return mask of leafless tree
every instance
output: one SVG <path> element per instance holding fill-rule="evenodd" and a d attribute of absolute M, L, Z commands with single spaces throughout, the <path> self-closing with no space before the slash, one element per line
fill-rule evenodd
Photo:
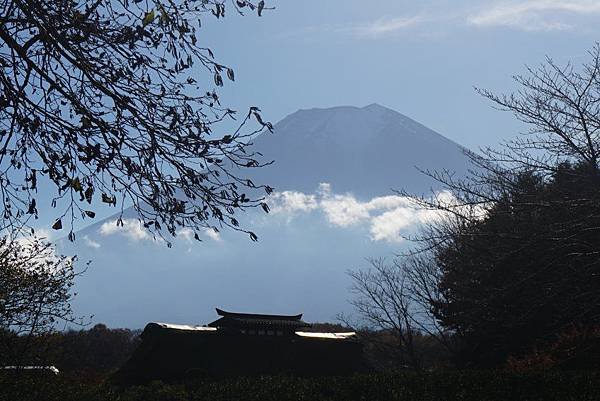
<path fill-rule="evenodd" d="M 452 344 L 446 332 L 439 324 L 432 312 L 432 307 L 442 296 L 438 289 L 440 270 L 422 255 L 409 257 L 399 257 L 390 262 L 384 259 L 369 259 L 369 268 L 348 272 L 353 282 L 351 291 L 355 297 L 349 301 L 354 307 L 363 325 L 372 330 L 369 340 L 373 346 L 393 356 L 396 361 L 396 366 L 408 366 L 420 369 L 423 365 L 423 357 L 417 343 L 425 334 L 450 351 Z"/>
<path fill-rule="evenodd" d="M 470 354 L 466 360 L 481 358 L 477 363 L 499 363 L 511 352 L 519 353 L 536 341 L 549 341 L 572 325 L 596 324 L 600 316 L 595 306 L 600 298 L 597 282 L 600 263 L 598 243 L 600 230 L 600 167 L 598 159 L 600 148 L 600 48 L 598 44 L 589 52 L 590 60 L 579 67 L 571 65 L 559 66 L 550 57 L 539 68 L 527 68 L 527 75 L 514 77 L 520 89 L 510 95 L 496 95 L 486 90 L 477 90 L 502 110 L 509 111 L 529 127 L 528 132 L 496 149 L 486 148 L 477 153 L 467 153 L 473 165 L 467 177 L 458 177 L 447 171 L 424 171 L 442 185 L 443 190 L 430 196 L 416 196 L 399 191 L 413 199 L 419 206 L 440 212 L 439 218 L 431 221 L 413 239 L 417 244 L 408 254 L 425 256 L 438 272 L 437 285 L 442 302 L 430 301 L 433 312 L 446 329 L 453 331 L 458 337 L 469 338 Z"/>
<path fill-rule="evenodd" d="M 487 89 L 476 88 L 477 92 L 493 102 L 494 106 L 501 110 L 513 113 L 518 120 L 526 124 L 530 128 L 515 139 L 504 143 L 498 148 L 488 147 L 476 152 L 465 151 L 472 165 L 467 177 L 458 177 L 451 171 L 444 170 L 438 171 L 423 170 L 424 174 L 434 178 L 445 190 L 442 194 L 451 193 L 451 200 L 439 193 L 423 196 L 416 196 L 400 189 L 397 193 L 410 197 L 421 207 L 442 211 L 457 218 L 459 225 L 471 223 L 480 219 L 487 210 L 506 197 L 520 185 L 519 180 L 524 173 L 534 173 L 544 179 L 558 172 L 565 163 L 588 167 L 577 170 L 582 174 L 600 174 L 600 44 L 596 44 L 589 52 L 590 60 L 578 67 L 568 63 L 562 67 L 549 58 L 537 68 L 527 67 L 527 74 L 513 77 L 519 88 L 516 92 L 505 95 L 498 95 Z M 436 220 L 434 231 L 443 231 Z M 540 203 L 539 207 L 554 207 L 549 203 Z M 579 204 L 587 200 L 580 199 Z M 450 226 L 457 222 L 451 221 Z"/>
<path fill-rule="evenodd" d="M 234 212 L 250 207 L 262 206 L 267 211 L 262 195 L 272 189 L 244 178 L 242 170 L 266 164 L 250 148 L 252 136 L 272 126 L 261 118 L 259 108 L 253 107 L 236 121 L 236 112 L 221 103 L 215 88 L 223 85 L 225 78 L 234 81 L 234 70 L 216 60 L 212 52 L 198 35 L 199 23 L 206 17 L 223 18 L 227 9 L 243 15 L 246 10 L 254 10 L 260 17 L 267 8 L 264 1 L 172 0 L 0 0 L 0 199 L 2 203 L 1 228 L 19 229 L 49 205 L 58 208 L 53 228 L 62 229 L 65 219 L 71 227 L 69 238 L 74 240 L 73 221 L 78 218 L 93 218 L 95 201 L 123 208 L 132 204 L 146 228 L 161 236 L 164 231 L 176 236 L 178 228 L 227 227 L 247 232 L 254 241 L 257 235 L 240 227 Z M 53 199 L 39 194 L 38 189 L 48 192 L 49 187 L 56 191 Z"/>
<path fill-rule="evenodd" d="M 545 63 L 538 68 L 527 67 L 527 74 L 514 76 L 514 80 L 519 86 L 518 92 L 507 95 L 497 95 L 486 89 L 476 89 L 479 93 L 490 100 L 501 110 L 512 112 L 518 120 L 526 124 L 530 129 L 522 137 L 508 143 L 499 150 L 488 149 L 488 160 L 545 172 L 555 172 L 558 165 L 566 161 L 587 165 L 598 170 L 600 153 L 600 42 L 589 51 L 590 60 L 577 68 L 571 62 L 561 67 L 548 57 Z"/>
<path fill-rule="evenodd" d="M 550 57 L 537 68 L 527 67 L 527 74 L 513 77 L 519 88 L 516 92 L 506 95 L 498 95 L 486 89 L 477 89 L 478 93 L 491 100 L 498 109 L 513 113 L 518 120 L 526 124 L 530 128 L 521 135 L 497 148 L 484 148 L 477 152 L 465 151 L 472 166 L 465 177 L 458 177 L 451 171 L 444 170 L 436 171 L 424 170 L 423 173 L 438 182 L 444 190 L 432 194 L 416 196 L 403 190 L 396 191 L 399 195 L 411 197 L 418 207 L 438 211 L 443 217 L 427 225 L 419 235 L 409 238 L 417 243 L 416 249 L 427 252 L 442 246 L 450 246 L 453 234 L 464 230 L 474 225 L 499 204 L 510 199 L 513 205 L 536 206 L 542 210 L 570 207 L 589 211 L 587 218 L 580 217 L 572 222 L 572 226 L 585 230 L 591 229 L 585 221 L 594 221 L 596 214 L 596 199 L 592 196 L 541 198 L 529 196 L 518 198 L 513 195 L 522 191 L 523 177 L 530 176 L 545 182 L 561 174 L 569 174 L 572 181 L 583 180 L 600 175 L 600 167 L 598 157 L 600 150 L 600 44 L 596 44 L 589 52 L 589 61 L 578 67 L 570 63 L 560 67 Z M 567 232 L 562 222 L 547 228 L 566 241 L 572 233 Z M 578 166 L 568 169 L 566 165 Z"/>
<path fill-rule="evenodd" d="M 442 185 L 443 190 L 422 197 L 399 190 L 400 195 L 411 197 L 417 206 L 438 212 L 412 239 L 414 246 L 391 264 L 377 261 L 367 270 L 352 273 L 358 298 L 352 304 L 373 325 L 397 334 L 399 349 L 409 355 L 414 353 L 414 341 L 409 334 L 418 330 L 434 336 L 465 363 L 494 365 L 505 360 L 507 355 L 522 353 L 534 344 L 549 341 L 572 326 L 596 325 L 600 321 L 598 275 L 600 267 L 600 165 L 600 44 L 589 51 L 590 61 L 577 68 L 571 64 L 561 67 L 549 58 L 538 68 L 527 68 L 527 75 L 514 77 L 520 89 L 511 95 L 497 95 L 482 89 L 477 90 L 502 110 L 510 111 L 531 129 L 498 149 L 486 148 L 477 153 L 467 152 L 472 167 L 466 177 L 458 177 L 449 171 L 423 171 Z"/>

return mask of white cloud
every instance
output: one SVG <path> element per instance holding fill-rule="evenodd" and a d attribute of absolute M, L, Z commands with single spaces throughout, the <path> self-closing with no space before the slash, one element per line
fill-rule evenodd
<path fill-rule="evenodd" d="M 350 29 L 353 33 L 360 37 L 375 38 L 395 34 L 407 28 L 415 26 L 424 21 L 423 17 L 417 16 L 409 16 L 411 17 L 399 16 L 401 17 L 389 18 L 381 18 L 365 24 L 355 26 Z"/>
<path fill-rule="evenodd" d="M 582 16 L 596 14 L 600 14 L 600 2 L 596 0 L 529 0 L 523 1 L 497 2 L 467 17 L 468 24 L 484 27 L 492 27 L 501 26 L 530 31 L 548 31 L 572 29 L 573 25 L 566 21 L 565 17 L 576 15 Z"/>
<path fill-rule="evenodd" d="M 397 242 L 401 240 L 401 231 L 412 225 L 419 222 L 418 213 L 412 213 L 407 209 L 403 208 L 400 208 L 385 212 L 380 215 L 376 216 L 372 219 L 370 228 L 371 238 L 376 241 L 384 240 L 390 242 Z"/>
<path fill-rule="evenodd" d="M 188 245 L 186 252 L 190 254 L 193 250 L 193 243 L 196 243 L 195 231 L 188 227 L 177 230 L 177 237 L 182 238 Z M 211 228 L 205 228 L 203 232 L 205 236 L 211 239 L 216 242 L 223 242 L 218 232 Z"/>
<path fill-rule="evenodd" d="M 362 39 L 381 39 L 395 36 L 407 32 L 425 37 L 436 37 L 450 30 L 466 26 L 474 26 L 482 28 L 504 27 L 520 31 L 539 32 L 561 31 L 581 29 L 587 17 L 600 15 L 600 0 L 481 0 L 458 4 L 449 2 L 426 6 L 422 6 L 418 13 L 409 15 L 384 16 L 368 21 L 305 27 L 299 34 L 316 33 L 330 33 L 347 35 Z"/>
<path fill-rule="evenodd" d="M 40 263 L 56 272 L 64 268 L 68 268 L 72 265 L 74 258 L 70 257 L 64 258 L 56 252 L 56 247 L 49 243 L 53 234 L 45 229 L 35 229 L 35 233 L 22 233 L 14 235 L 7 235 L 8 242 L 0 251 L 4 251 L 8 249 L 12 249 L 11 241 L 17 244 L 19 248 L 16 254 L 23 260 L 27 259 L 31 263 L 24 263 L 23 267 L 28 268 L 40 267 L 35 264 Z"/>
<path fill-rule="evenodd" d="M 351 195 L 347 194 L 345 195 L 338 195 L 328 196 L 321 200 L 320 205 L 322 209 L 325 213 L 329 222 L 336 226 L 345 227 L 358 223 L 369 218 L 370 216 L 369 210 L 367 204 L 358 201 Z"/>
<path fill-rule="evenodd" d="M 362 225 L 369 228 L 370 238 L 375 241 L 402 242 L 402 232 L 413 228 L 420 224 L 440 217 L 441 213 L 434 211 L 419 209 L 410 198 L 394 195 L 373 198 L 367 201 L 362 201 L 350 194 L 333 194 L 330 184 L 322 183 L 314 194 L 307 194 L 300 192 L 289 191 L 274 194 L 269 200 L 273 210 L 278 214 L 286 216 L 289 221 L 301 213 L 308 213 L 315 210 L 322 212 L 327 222 L 334 226 L 344 228 Z M 450 193 L 441 192 L 437 194 L 438 200 L 451 203 L 454 199 Z"/>
<path fill-rule="evenodd" d="M 317 203 L 315 195 L 307 195 L 301 192 L 287 191 L 274 193 L 270 198 L 271 211 L 275 214 L 294 214 L 297 212 L 307 212 L 317 208 Z"/>
<path fill-rule="evenodd" d="M 27 247 L 31 246 L 36 240 L 45 243 L 50 243 L 54 239 L 51 231 L 43 228 L 35 228 L 33 234 L 29 231 L 24 230 L 20 232 L 12 233 L 7 234 L 7 238 L 18 243 L 22 246 Z"/>
<path fill-rule="evenodd" d="M 217 242 L 221 242 L 222 240 L 221 236 L 220 236 L 219 232 L 218 232 L 211 228 L 206 228 L 204 232 L 206 236 Z"/>
<path fill-rule="evenodd" d="M 165 241 L 159 237 L 154 237 L 137 219 L 122 219 L 123 225 L 117 225 L 117 220 L 109 221 L 102 224 L 98 231 L 102 236 L 120 235 L 134 242 L 144 241 L 148 240 L 158 242 Z M 187 243 L 191 243 L 195 241 L 194 231 L 190 228 L 186 227 L 181 229 L 177 230 L 177 237 L 182 239 Z M 202 233 L 207 237 L 217 242 L 221 242 L 222 238 L 218 232 L 211 228 L 205 228 Z M 84 236 L 83 238 L 87 245 L 96 248 L 100 247 L 100 244 Z"/>
<path fill-rule="evenodd" d="M 401 242 L 404 234 L 422 224 L 441 217 L 442 213 L 438 211 L 427 210 L 420 208 L 408 197 L 393 195 L 377 197 L 364 201 L 356 198 L 352 193 L 339 194 L 333 192 L 330 183 L 321 183 L 316 191 L 311 194 L 295 191 L 277 192 L 271 195 L 267 201 L 271 208 L 272 214 L 282 217 L 289 223 L 297 216 L 314 212 L 320 212 L 327 223 L 339 228 L 364 227 L 368 232 L 370 238 L 374 241 Z M 120 235 L 136 242 L 146 240 L 155 240 L 137 219 L 124 219 L 122 226 L 117 225 L 117 219 L 102 224 L 99 229 L 99 233 L 104 236 L 115 235 Z M 448 192 L 438 192 L 435 196 L 438 203 L 452 207 L 456 205 L 454 197 Z M 184 228 L 177 231 L 178 237 L 189 243 L 194 242 L 194 231 L 189 228 Z M 211 228 L 205 228 L 202 234 L 216 242 L 223 241 L 218 231 Z M 101 244 L 84 235 L 83 239 L 87 245 L 93 248 L 99 248 Z"/>
<path fill-rule="evenodd" d="M 326 33 L 330 33 L 346 35 L 366 39 L 377 39 L 397 35 L 402 32 L 428 21 L 429 19 L 422 16 L 412 16 L 383 17 L 371 21 L 340 24 L 327 24 L 315 26 L 308 26 L 295 34 L 317 33 L 319 34 Z"/>
<path fill-rule="evenodd" d="M 102 224 L 99 230 L 99 233 L 104 236 L 114 235 L 116 234 L 121 235 L 133 241 L 137 242 L 143 240 L 148 240 L 153 239 L 152 237 L 139 221 L 135 219 L 122 219 L 122 225 L 117 225 L 117 220 L 106 222 Z"/>
<path fill-rule="evenodd" d="M 92 248 L 97 249 L 101 247 L 101 244 L 96 241 L 95 241 L 88 236 L 89 235 L 84 235 L 83 238 L 84 242 L 87 246 Z"/>
<path fill-rule="evenodd" d="M 404 239 L 402 233 L 409 229 L 417 226 L 421 224 L 431 222 L 442 217 L 443 213 L 439 211 L 432 210 L 418 209 L 412 205 L 399 207 L 383 213 L 372 218 L 370 229 L 371 239 L 377 241 L 400 242 Z"/>
<path fill-rule="evenodd" d="M 351 195 L 330 195 L 321 201 L 321 207 L 330 223 L 337 226 L 346 227 L 358 224 L 368 224 L 372 240 L 377 241 L 399 242 L 403 240 L 402 231 L 410 229 L 439 217 L 441 212 L 418 208 L 410 198 L 402 196 L 391 196 L 377 197 L 365 202 L 361 202 Z M 446 200 L 449 195 L 443 194 L 437 195 Z"/>
<path fill-rule="evenodd" d="M 182 238 L 187 242 L 193 242 L 195 238 L 194 237 L 194 232 L 191 228 L 185 227 L 186 228 L 179 229 L 177 232 L 177 236 Z"/>
<path fill-rule="evenodd" d="M 36 227 L 34 236 L 40 239 L 42 239 L 46 241 L 51 241 L 54 239 L 53 234 L 50 230 L 43 228 L 37 228 Z"/>

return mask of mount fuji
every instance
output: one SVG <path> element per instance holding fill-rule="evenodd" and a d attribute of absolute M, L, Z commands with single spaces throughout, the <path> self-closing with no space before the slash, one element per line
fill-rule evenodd
<path fill-rule="evenodd" d="M 267 157 L 275 159 L 275 164 L 258 172 L 260 179 L 279 190 L 313 191 L 322 182 L 330 183 L 338 193 L 350 192 L 358 197 L 366 199 L 392 192 L 392 188 L 396 189 L 403 188 L 413 192 L 427 191 L 436 184 L 416 169 L 449 169 L 464 172 L 465 166 L 464 148 L 421 124 L 395 111 L 376 104 L 361 108 L 346 106 L 323 109 L 300 110 L 286 117 L 277 124 L 273 135 L 263 133 L 255 142 L 256 148 Z"/>
<path fill-rule="evenodd" d="M 131 210 L 125 210 L 123 228 L 115 225 L 116 215 L 100 221 L 79 231 L 74 244 L 61 239 L 57 243 L 58 252 L 78 255 L 80 261 L 92 260 L 91 266 L 76 282 L 75 312 L 81 315 L 94 315 L 93 321 L 121 327 L 140 328 L 150 321 L 202 324 L 212 320 L 215 307 L 244 312 L 279 313 L 289 314 L 304 312 L 307 321 L 332 321 L 338 313 L 349 312 L 350 284 L 346 271 L 364 266 L 366 257 L 389 257 L 408 245 L 401 238 L 429 218 L 427 212 L 415 210 L 406 199 L 394 193 L 392 189 L 403 189 L 418 194 L 438 189 L 438 184 L 416 169 L 447 169 L 461 175 L 467 171 L 468 163 L 463 147 L 413 120 L 383 106 L 374 104 L 361 108 L 348 106 L 297 111 L 274 125 L 274 133 L 262 134 L 254 140 L 253 148 L 274 161 L 273 165 L 253 171 L 250 177 L 256 182 L 270 185 L 277 191 L 268 199 L 273 212 L 266 214 L 253 210 L 244 214 L 244 224 L 260 236 L 257 244 L 238 232 L 206 230 L 202 243 L 197 243 L 185 229 L 174 239 L 172 248 L 154 239 L 140 226 Z"/>

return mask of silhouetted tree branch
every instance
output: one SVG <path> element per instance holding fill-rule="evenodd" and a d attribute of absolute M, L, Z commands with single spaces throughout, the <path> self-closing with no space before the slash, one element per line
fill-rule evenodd
<path fill-rule="evenodd" d="M 489 150 L 487 154 L 490 160 L 521 166 L 538 171 L 555 172 L 557 165 L 564 161 L 586 164 L 595 169 L 599 168 L 600 142 L 600 44 L 596 44 L 589 54 L 591 60 L 577 69 L 570 63 L 564 66 L 559 66 L 550 58 L 538 68 L 527 68 L 528 75 L 518 75 L 514 78 L 520 89 L 515 93 L 507 95 L 497 95 L 486 89 L 476 89 L 480 94 L 489 99 L 501 110 L 512 112 L 517 119 L 528 125 L 530 129 L 524 137 L 508 143 L 499 151 Z"/>
<path fill-rule="evenodd" d="M 162 236 L 163 230 L 174 236 L 178 229 L 223 226 L 247 232 L 254 241 L 257 236 L 240 227 L 234 212 L 250 207 L 261 206 L 268 210 L 257 190 L 272 191 L 268 186 L 256 184 L 243 177 L 242 170 L 265 165 L 250 148 L 253 135 L 273 127 L 261 118 L 259 108 L 253 107 L 237 120 L 235 111 L 222 104 L 214 87 L 222 86 L 225 78 L 234 81 L 234 70 L 216 60 L 212 52 L 198 37 L 199 22 L 207 16 L 222 18 L 228 8 L 243 15 L 245 10 L 254 10 L 261 16 L 266 8 L 264 1 L 235 0 L 230 3 L 217 0 L 165 1 L 115 0 L 0 0 L 0 199 L 2 203 L 2 227 L 19 229 L 39 213 L 41 200 L 61 209 L 52 228 L 61 229 L 66 219 L 72 227 L 68 238 L 73 239 L 73 219 L 94 217 L 93 202 L 122 207 L 132 204 L 146 228 Z M 46 182 L 56 190 L 52 200 L 40 196 L 38 190 L 48 191 Z M 236 120 L 236 126 L 224 132 L 219 123 Z"/>

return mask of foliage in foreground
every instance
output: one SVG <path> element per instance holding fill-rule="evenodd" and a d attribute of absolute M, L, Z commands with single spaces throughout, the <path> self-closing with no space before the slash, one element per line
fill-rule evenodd
<path fill-rule="evenodd" d="M 9 0 L 0 2 L 0 146 L 0 228 L 19 231 L 40 215 L 48 214 L 48 207 L 57 208 L 53 229 L 69 228 L 68 239 L 75 240 L 74 219 L 94 218 L 102 204 L 123 208 L 131 205 L 145 228 L 159 236 L 175 235 L 183 230 L 194 234 L 203 229 L 227 227 L 247 232 L 254 241 L 257 235 L 240 227 L 234 213 L 250 207 L 267 207 L 259 190 L 272 191 L 267 185 L 256 185 L 245 175 L 247 170 L 267 164 L 250 146 L 250 138 L 257 133 L 272 129 L 272 125 L 262 119 L 258 107 L 251 107 L 246 115 L 238 117 L 235 111 L 222 103 L 216 88 L 223 87 L 225 78 L 234 82 L 234 70 L 217 60 L 199 30 L 206 18 L 224 18 L 226 13 L 257 13 L 260 17 L 267 8 L 264 1 L 180 0 L 157 1 L 101 0 Z"/>
<path fill-rule="evenodd" d="M 104 384 L 82 384 L 66 377 L 49 378 L 35 381 L 26 379 L 15 381 L 5 377 L 0 379 L 0 400 L 15 400 L 66 401 L 75 400 L 98 401 L 209 400 L 213 401 L 292 400 L 408 400 L 412 401 L 427 400 L 512 400 L 577 401 L 596 400 L 600 391 L 600 372 L 576 372 L 568 373 L 546 372 L 532 372 L 525 374 L 518 374 L 495 371 L 457 371 L 451 372 L 381 374 L 365 375 L 351 377 L 311 378 L 276 377 L 242 378 L 216 382 L 193 382 L 181 384 L 168 384 L 154 382 L 147 385 L 120 389 Z"/>
<path fill-rule="evenodd" d="M 51 245 L 38 238 L 18 241 L 5 236 L 0 238 L 0 366 L 13 365 L 39 363 L 39 357 L 44 351 L 45 344 L 43 340 L 55 329 L 58 322 L 76 323 L 80 321 L 74 317 L 70 304 L 74 296 L 72 287 L 78 274 L 74 269 L 74 258 L 58 255 Z"/>

